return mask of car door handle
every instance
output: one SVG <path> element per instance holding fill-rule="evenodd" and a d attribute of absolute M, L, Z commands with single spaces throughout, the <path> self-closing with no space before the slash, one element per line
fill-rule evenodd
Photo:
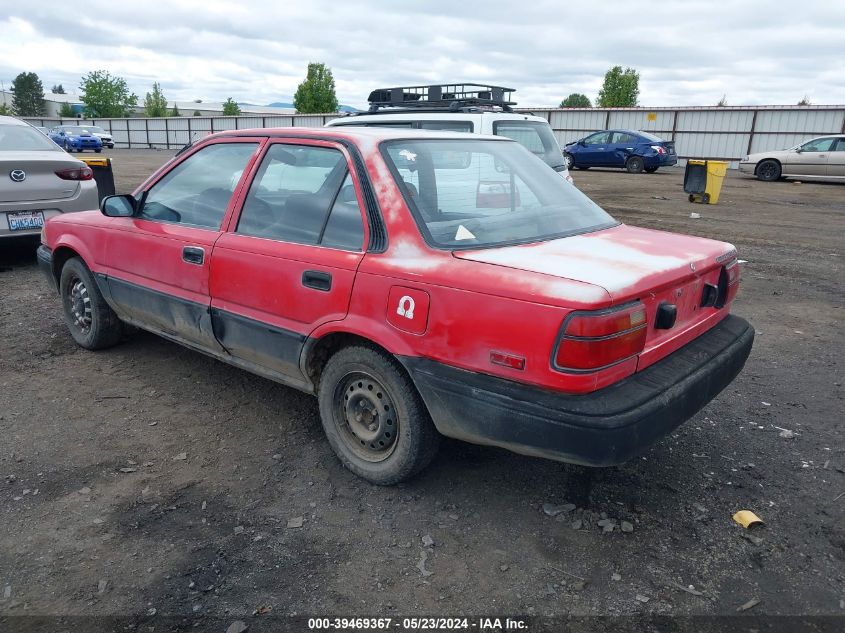
<path fill-rule="evenodd" d="M 306 287 L 326 292 L 331 290 L 332 277 L 331 274 L 323 271 L 306 270 L 302 274 L 302 285 Z"/>
<path fill-rule="evenodd" d="M 198 265 L 203 264 L 205 251 L 202 247 L 184 246 L 182 252 L 182 259 L 187 263 Z"/>

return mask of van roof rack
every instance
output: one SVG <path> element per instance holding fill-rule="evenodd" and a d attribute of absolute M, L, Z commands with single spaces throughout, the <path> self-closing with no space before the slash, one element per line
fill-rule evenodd
<path fill-rule="evenodd" d="M 515 89 L 497 86 L 471 83 L 460 83 L 456 84 L 439 84 L 385 88 L 372 91 L 368 97 L 370 114 L 376 112 L 381 108 L 390 107 L 397 108 L 460 111 L 466 108 L 480 106 L 499 107 L 506 111 L 511 111 L 510 106 L 517 104 L 511 99 Z"/>

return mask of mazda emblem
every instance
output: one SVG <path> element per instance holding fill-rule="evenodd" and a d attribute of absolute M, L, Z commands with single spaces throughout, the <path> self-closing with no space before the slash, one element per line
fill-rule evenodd
<path fill-rule="evenodd" d="M 23 182 L 26 177 L 26 173 L 20 169 L 16 169 L 9 172 L 9 176 L 12 181 L 17 182 Z"/>

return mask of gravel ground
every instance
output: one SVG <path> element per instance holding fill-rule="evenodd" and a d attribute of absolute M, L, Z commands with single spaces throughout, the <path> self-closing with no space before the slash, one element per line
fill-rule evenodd
<path fill-rule="evenodd" d="M 641 458 L 621 467 L 595 471 L 447 440 L 434 464 L 416 480 L 393 488 L 372 487 L 341 468 L 323 437 L 314 399 L 141 332 L 114 349 L 93 354 L 74 346 L 60 315 L 60 306 L 35 265 L 32 244 L 0 244 L 0 571 L 0 630 L 22 630 L 22 616 L 176 616 L 203 629 L 222 631 L 237 618 L 258 627 L 272 614 L 351 615 L 451 614 L 594 615 L 828 615 L 836 626 L 845 623 L 845 453 L 842 387 L 845 187 L 833 184 L 762 183 L 730 174 L 718 206 L 691 205 L 682 191 L 682 169 L 668 169 L 649 176 L 596 170 L 574 173 L 578 187 L 626 223 L 730 240 L 748 262 L 734 312 L 749 319 L 759 332 L 745 371 L 715 401 Z M 174 152 L 113 150 L 118 190 L 128 192 Z M 766 525 L 746 531 L 730 518 L 741 508 L 757 512 Z M 670 630 L 695 630 L 677 621 Z"/>

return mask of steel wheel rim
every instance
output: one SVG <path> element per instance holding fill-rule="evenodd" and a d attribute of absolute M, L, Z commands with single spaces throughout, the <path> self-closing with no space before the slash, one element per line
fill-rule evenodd
<path fill-rule="evenodd" d="M 363 371 L 355 371 L 348 374 L 340 380 L 335 392 L 335 422 L 341 439 L 354 454 L 365 461 L 376 463 L 388 459 L 393 453 L 396 447 L 400 429 L 393 400 L 384 386 L 373 375 Z"/>
<path fill-rule="evenodd" d="M 90 297 L 88 290 L 84 282 L 77 277 L 74 277 L 69 285 L 68 292 L 66 298 L 68 311 L 71 318 L 72 324 L 80 333 L 84 335 L 89 333 L 91 329 L 93 321 L 93 316 Z"/>

